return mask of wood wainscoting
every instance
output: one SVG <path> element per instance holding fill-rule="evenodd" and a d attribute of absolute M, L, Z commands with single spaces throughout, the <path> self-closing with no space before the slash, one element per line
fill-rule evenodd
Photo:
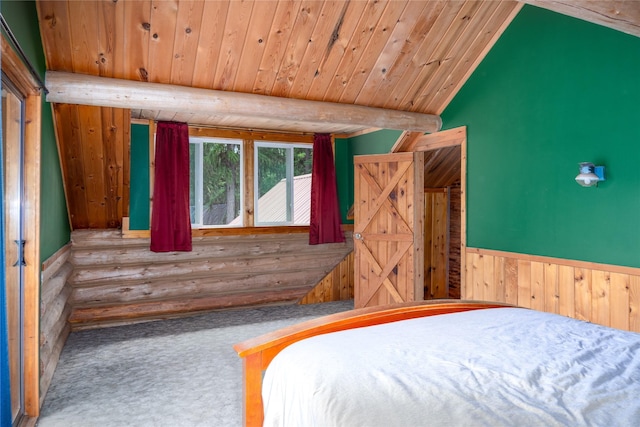
<path fill-rule="evenodd" d="M 620 329 L 640 332 L 640 269 L 628 267 L 602 264 L 472 248 L 466 248 L 465 286 L 462 291 L 462 298 L 467 299 L 505 302 L 542 311 L 555 313 Z"/>
<path fill-rule="evenodd" d="M 149 238 L 123 238 L 120 230 L 97 231 L 77 230 L 72 233 L 72 247 L 70 261 L 75 267 L 70 278 L 72 312 L 69 320 L 73 330 L 179 316 L 210 310 L 254 305 L 298 302 L 306 295 L 354 249 L 350 231 L 345 234 L 346 242 L 336 244 L 308 245 L 308 233 L 232 235 L 193 237 L 193 252 L 156 253 L 149 251 Z"/>
<path fill-rule="evenodd" d="M 425 255 L 424 270 L 425 286 L 424 291 L 425 299 L 460 298 L 461 278 L 461 215 L 462 210 L 460 181 L 444 188 L 433 188 L 425 189 Z"/>
<path fill-rule="evenodd" d="M 300 301 L 300 304 L 311 304 L 334 301 L 354 299 L 354 253 L 352 251 L 329 273 Z"/>
<path fill-rule="evenodd" d="M 67 282 L 74 268 L 69 261 L 71 250 L 71 244 L 67 244 L 43 263 L 42 268 L 42 280 L 40 300 L 40 403 L 41 406 L 50 384 L 62 350 L 70 331 L 68 320 L 71 312 L 71 308 L 68 302 L 71 294 L 71 289 Z"/>

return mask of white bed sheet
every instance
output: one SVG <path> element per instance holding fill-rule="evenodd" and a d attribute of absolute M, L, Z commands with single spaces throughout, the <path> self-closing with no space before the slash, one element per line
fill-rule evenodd
<path fill-rule="evenodd" d="M 265 373 L 263 385 L 263 399 L 265 407 L 265 426 L 325 427 L 390 426 L 640 426 L 640 334 L 616 330 L 556 315 L 518 308 L 497 308 L 422 318 L 323 335 L 304 340 L 287 347 L 274 359 Z"/>

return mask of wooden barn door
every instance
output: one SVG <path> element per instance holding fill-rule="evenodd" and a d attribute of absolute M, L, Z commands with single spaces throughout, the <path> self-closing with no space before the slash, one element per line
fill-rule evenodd
<path fill-rule="evenodd" d="M 424 296 L 423 276 L 424 262 L 423 245 L 424 195 L 423 181 L 424 177 L 423 152 L 390 154 L 354 157 L 354 180 L 354 270 L 355 275 L 354 290 L 355 308 L 380 305 L 401 302 L 422 300 Z"/>

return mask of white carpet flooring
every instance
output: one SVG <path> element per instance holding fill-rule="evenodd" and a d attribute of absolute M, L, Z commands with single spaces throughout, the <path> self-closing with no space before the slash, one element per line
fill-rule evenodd
<path fill-rule="evenodd" d="M 252 337 L 312 318 L 352 309 L 353 300 L 321 304 L 276 306 L 214 312 L 191 317 L 109 328 L 74 332 L 67 341 L 43 405 L 37 427 L 155 427 L 240 426 L 242 422 L 241 362 L 231 345 Z"/>

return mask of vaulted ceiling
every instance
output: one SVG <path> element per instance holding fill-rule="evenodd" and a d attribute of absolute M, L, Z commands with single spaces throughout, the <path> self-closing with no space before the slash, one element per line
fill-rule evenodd
<path fill-rule="evenodd" d="M 54 101 L 54 116 L 72 228 L 95 228 L 118 227 L 128 208 L 128 147 L 130 118 L 182 121 L 195 126 L 348 134 L 381 127 L 375 120 L 350 123 L 335 119 L 295 120 L 285 104 L 280 118 L 271 111 L 252 110 L 246 114 L 225 115 L 188 107 L 177 109 L 177 104 L 190 96 L 180 88 L 210 89 L 213 103 L 216 93 L 261 95 L 275 98 L 325 102 L 312 108 L 329 110 L 334 103 L 437 116 L 441 113 L 522 6 L 519 1 L 436 1 L 360 0 L 356 1 L 260 0 L 197 1 L 193 0 L 163 0 L 59 1 L 37 0 L 38 15 L 48 70 L 100 77 L 101 90 L 109 92 L 109 79 L 123 79 L 146 87 L 147 82 L 166 85 L 174 91 L 161 108 L 127 104 L 103 106 L 90 95 L 86 101 Z M 530 1 L 534 3 L 640 35 L 640 13 L 636 2 Z"/>
<path fill-rule="evenodd" d="M 269 96 L 351 104 L 415 112 L 439 114 L 473 67 L 482 57 L 519 8 L 519 3 L 511 1 L 220 1 L 163 0 L 159 1 L 39 1 L 39 13 L 48 69 L 137 81 Z M 134 117 L 182 121 L 205 125 L 251 127 L 256 119 L 228 122 L 222 117 L 207 117 L 195 111 L 177 115 L 168 105 L 165 110 L 133 111 Z M 327 121 L 326 128 L 336 133 L 355 129 L 335 127 Z M 277 122 L 257 125 L 279 128 Z"/>

